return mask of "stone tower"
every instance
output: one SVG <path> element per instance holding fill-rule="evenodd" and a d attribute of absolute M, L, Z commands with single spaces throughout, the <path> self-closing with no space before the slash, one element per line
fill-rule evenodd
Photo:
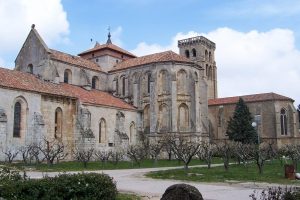
<path fill-rule="evenodd" d="M 180 40 L 178 42 L 178 46 L 180 51 L 180 55 L 184 56 L 199 65 L 205 70 L 204 75 L 206 79 L 208 86 L 208 99 L 213 99 L 218 97 L 217 92 L 217 69 L 215 59 L 215 50 L 216 46 L 215 43 L 202 36 L 199 36 L 190 38 L 186 39 Z"/>

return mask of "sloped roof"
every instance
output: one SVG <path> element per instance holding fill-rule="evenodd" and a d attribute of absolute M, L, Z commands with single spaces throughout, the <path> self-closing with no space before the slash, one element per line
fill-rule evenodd
<path fill-rule="evenodd" d="M 276 100 L 281 101 L 283 100 L 294 101 L 294 100 L 288 97 L 274 93 L 262 93 L 260 94 L 256 94 L 240 96 L 229 97 L 212 99 L 208 100 L 208 105 L 211 106 L 218 105 L 231 104 L 235 104 L 238 102 L 239 98 L 241 98 L 246 102 L 255 102 L 268 101 L 272 101 Z"/>
<path fill-rule="evenodd" d="M 0 86 L 5 88 L 21 90 L 36 93 L 49 94 L 53 95 L 62 96 L 78 99 L 83 103 L 113 107 L 125 109 L 136 109 L 132 105 L 128 104 L 122 100 L 115 97 L 106 92 L 95 90 L 91 90 L 89 91 L 77 86 L 63 83 L 57 84 L 52 83 L 43 81 L 44 80 L 39 79 L 34 75 L 27 73 L 19 71 L 6 69 L 0 67 Z"/>
<path fill-rule="evenodd" d="M 50 49 L 51 54 L 50 55 L 51 59 L 53 59 L 67 63 L 78 66 L 84 68 L 93 70 L 98 71 L 102 71 L 100 66 L 97 64 L 89 60 L 82 58 L 78 56 L 71 55 L 63 52 L 52 49 Z"/>
<path fill-rule="evenodd" d="M 170 61 L 186 63 L 195 64 L 188 59 L 172 51 L 164 51 L 166 52 L 162 52 L 148 55 L 131 59 L 126 60 L 121 62 L 117 64 L 116 65 L 110 72 L 119 70 L 126 69 L 132 67 L 148 64 L 160 62 L 170 62 Z"/>
<path fill-rule="evenodd" d="M 135 58 L 136 56 L 128 51 L 125 50 L 111 43 L 101 44 L 103 45 L 101 45 L 97 43 L 94 48 L 88 50 L 78 54 L 79 56 L 87 54 L 93 52 L 98 51 L 104 49 L 108 49 L 122 53 Z"/>

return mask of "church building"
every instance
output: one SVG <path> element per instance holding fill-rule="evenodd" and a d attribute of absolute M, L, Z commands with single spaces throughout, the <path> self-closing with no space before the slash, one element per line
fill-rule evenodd
<path fill-rule="evenodd" d="M 218 98 L 217 79 L 217 68 L 215 60 L 215 43 L 202 36 L 185 39 L 178 41 L 179 54 L 168 51 L 138 57 L 112 43 L 110 33 L 106 43 L 102 44 L 96 42 L 95 46 L 76 55 L 72 55 L 49 48 L 33 25 L 16 59 L 14 71 L 0 67 L 0 146 L 1 152 L 18 149 L 24 146 L 41 142 L 44 138 L 57 139 L 67 145 L 69 151 L 77 147 L 91 147 L 100 150 L 108 149 L 125 148 L 140 141 L 141 134 L 145 134 L 152 140 L 157 141 L 164 133 L 185 134 L 191 135 L 198 140 L 221 140 L 226 139 L 225 131 L 227 121 L 233 112 L 237 97 L 227 98 Z M 258 124 L 258 130 L 263 138 L 270 139 L 279 145 L 294 142 L 299 142 L 300 137 L 298 120 L 292 99 L 272 93 L 267 94 L 249 95 L 244 98 Z M 0 160 L 5 159 L 4 155 L 0 152 Z"/>

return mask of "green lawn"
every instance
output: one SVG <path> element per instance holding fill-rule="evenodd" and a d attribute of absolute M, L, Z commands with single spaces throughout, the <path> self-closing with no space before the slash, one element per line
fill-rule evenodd
<path fill-rule="evenodd" d="M 202 182 L 236 182 L 234 181 L 247 182 L 247 181 L 256 182 L 278 183 L 285 184 L 300 184 L 300 180 L 289 180 L 284 178 L 284 166 L 278 161 L 274 161 L 266 163 L 263 174 L 261 176 L 258 172 L 257 166 L 253 163 L 247 165 L 247 167 L 240 165 L 231 165 L 228 172 L 225 171 L 223 166 L 221 167 L 215 167 L 210 169 L 204 168 L 191 168 L 186 172 L 182 169 L 153 172 L 146 174 L 147 177 L 155 178 L 160 179 L 169 179 L 184 180 Z"/>
<path fill-rule="evenodd" d="M 118 193 L 117 198 L 116 200 L 141 200 L 141 197 L 140 197 L 136 195 L 132 194 Z"/>
<path fill-rule="evenodd" d="M 31 165 L 25 165 L 22 163 L 17 163 L 12 165 L 20 169 L 29 169 L 41 171 L 72 171 L 93 170 L 101 170 L 122 169 L 143 168 L 164 167 L 168 167 L 183 166 L 183 163 L 181 163 L 176 160 L 159 160 L 155 166 L 154 162 L 151 160 L 144 160 L 139 167 L 137 164 L 136 164 L 129 161 L 122 161 L 115 165 L 110 162 L 105 163 L 107 164 L 103 164 L 100 162 L 89 162 L 87 166 L 87 168 L 84 168 L 82 163 L 75 161 L 65 162 L 61 162 L 57 164 L 53 164 L 52 166 L 48 166 L 47 164 Z M 204 162 L 195 159 L 191 161 L 190 166 L 195 165 L 205 164 Z M 212 163 L 220 163 L 222 162 L 220 158 L 215 158 Z"/>

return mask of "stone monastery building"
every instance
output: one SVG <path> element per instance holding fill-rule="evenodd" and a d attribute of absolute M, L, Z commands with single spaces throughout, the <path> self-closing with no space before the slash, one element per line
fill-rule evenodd
<path fill-rule="evenodd" d="M 154 140 L 166 133 L 191 134 L 201 140 L 207 139 L 216 140 L 226 139 L 225 133 L 227 121 L 232 114 L 238 97 L 222 98 L 217 99 L 217 69 L 215 59 L 215 43 L 201 36 L 178 41 L 179 54 L 169 51 L 138 57 L 112 43 L 110 33 L 105 44 L 96 43 L 94 47 L 75 56 L 49 48 L 42 39 L 33 25 L 28 36 L 16 58 L 14 71 L 0 67 L 0 147 L 3 151 L 7 149 L 17 149 L 28 144 L 40 142 L 44 137 L 58 139 L 67 144 L 70 149 L 82 144 L 92 145 L 97 149 L 113 149 L 117 147 L 126 147 L 130 144 L 138 143 L 142 132 Z M 294 142 L 299 142 L 299 123 L 292 99 L 272 93 L 243 96 L 258 124 L 258 131 L 263 139 L 270 140 L 279 145 Z M 3 155 L 0 154 L 0 159 L 4 159 Z"/>

